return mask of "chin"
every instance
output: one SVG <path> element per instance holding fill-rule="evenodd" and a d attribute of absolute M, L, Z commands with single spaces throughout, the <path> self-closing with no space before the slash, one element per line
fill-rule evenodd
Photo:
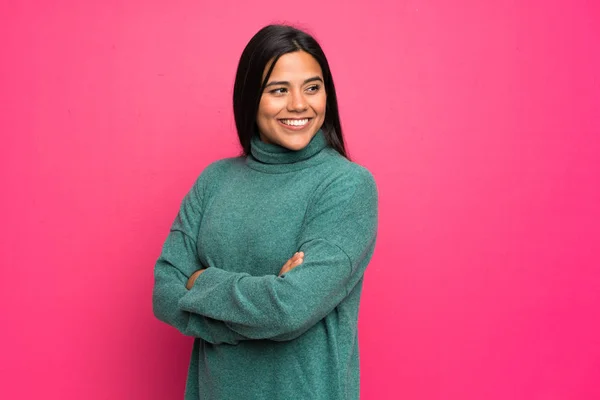
<path fill-rule="evenodd" d="M 297 151 L 301 150 L 307 146 L 315 135 L 317 132 L 312 132 L 314 133 L 298 134 L 294 135 L 291 137 L 286 134 L 287 137 L 284 136 L 283 139 L 278 143 L 282 146 L 290 150 Z"/>
<path fill-rule="evenodd" d="M 301 150 L 307 146 L 310 142 L 310 139 L 303 139 L 299 140 L 285 140 L 280 142 L 280 145 L 290 150 L 297 151 Z"/>

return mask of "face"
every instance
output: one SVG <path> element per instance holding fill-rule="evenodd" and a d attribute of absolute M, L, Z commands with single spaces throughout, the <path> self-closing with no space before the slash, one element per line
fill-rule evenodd
<path fill-rule="evenodd" d="M 287 53 L 279 58 L 273 69 L 261 98 L 257 116 L 257 123 L 261 140 L 267 143 L 279 145 L 291 150 L 300 150 L 307 146 L 324 122 L 326 106 L 326 94 L 324 86 L 322 70 L 318 62 L 309 54 L 303 51 L 297 51 L 292 53 Z M 264 73 L 266 75 L 270 66 L 268 63 Z"/>

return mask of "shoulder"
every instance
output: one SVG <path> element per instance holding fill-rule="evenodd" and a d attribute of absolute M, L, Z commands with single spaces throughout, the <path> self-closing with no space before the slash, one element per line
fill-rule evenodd
<path fill-rule="evenodd" d="M 376 193 L 377 187 L 375 179 L 372 173 L 366 167 L 347 159 L 332 149 L 331 161 L 327 163 L 327 187 L 345 188 L 352 191 L 358 190 Z"/>
<path fill-rule="evenodd" d="M 219 177 L 227 174 L 244 164 L 244 157 L 229 157 L 231 158 L 226 158 L 215 161 L 206 166 L 199 176 L 199 180 L 207 181 L 207 182 Z"/>
<path fill-rule="evenodd" d="M 211 163 L 204 168 L 196 180 L 193 189 L 199 193 L 205 193 L 213 186 L 224 178 L 233 171 L 243 166 L 244 162 L 244 157 L 230 157 L 211 162 Z"/>
<path fill-rule="evenodd" d="M 320 165 L 320 181 L 313 195 L 311 203 L 316 208 L 328 207 L 334 204 L 343 207 L 354 206 L 376 208 L 378 201 L 378 192 L 376 182 L 372 173 L 365 167 L 347 159 L 331 148 L 331 157 L 327 162 Z"/>
<path fill-rule="evenodd" d="M 218 160 L 211 163 L 203 170 L 200 176 L 204 176 L 210 178 L 216 175 L 227 173 L 232 169 L 234 169 L 239 166 L 243 166 L 244 162 L 243 163 L 244 157 L 239 156 L 237 157 L 231 157 Z"/>

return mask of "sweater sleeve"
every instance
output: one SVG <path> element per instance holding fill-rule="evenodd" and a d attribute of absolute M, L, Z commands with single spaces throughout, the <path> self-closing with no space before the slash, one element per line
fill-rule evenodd
<path fill-rule="evenodd" d="M 221 343 L 234 344 L 245 338 L 229 328 L 221 321 L 180 309 L 178 302 L 188 291 L 185 286 L 189 277 L 197 270 L 203 268 L 200 262 L 195 241 L 201 220 L 202 200 L 205 191 L 204 186 L 205 177 L 201 175 L 197 182 L 187 195 L 182 202 L 180 210 L 170 230 L 154 269 L 153 304 L 153 312 L 158 319 L 174 327 L 184 334 L 190 336 L 199 337 L 210 343 L 217 344 Z"/>
<path fill-rule="evenodd" d="M 224 322 L 229 328 L 245 337 L 257 339 L 290 340 L 298 337 L 331 312 L 347 295 L 361 279 L 373 252 L 377 229 L 377 190 L 372 175 L 362 167 L 353 177 L 344 177 L 332 182 L 308 210 L 299 240 L 298 250 L 305 253 L 303 264 L 282 276 L 269 275 L 256 277 L 245 273 L 230 272 L 216 267 L 208 268 L 196 281 L 192 289 L 179 300 L 180 309 Z"/>

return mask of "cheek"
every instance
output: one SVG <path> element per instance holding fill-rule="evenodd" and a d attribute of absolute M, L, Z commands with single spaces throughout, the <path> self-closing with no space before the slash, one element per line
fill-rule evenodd
<path fill-rule="evenodd" d="M 258 114 L 264 118 L 271 118 L 275 116 L 280 111 L 281 107 L 276 100 L 269 99 L 262 99 L 259 105 L 259 109 Z"/>
<path fill-rule="evenodd" d="M 326 106 L 326 96 L 322 96 L 314 100 L 313 107 L 313 109 L 319 114 L 325 114 Z"/>

